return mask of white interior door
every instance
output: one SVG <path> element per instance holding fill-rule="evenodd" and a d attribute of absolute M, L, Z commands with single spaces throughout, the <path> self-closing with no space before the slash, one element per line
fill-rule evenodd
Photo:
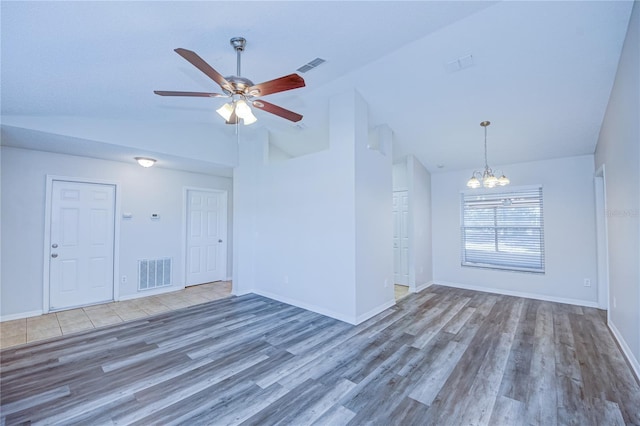
<path fill-rule="evenodd" d="M 52 184 L 50 225 L 49 294 L 49 306 L 51 310 L 58 310 L 104 302 L 113 300 L 114 268 L 115 186 L 111 185 L 53 180 Z"/>
<path fill-rule="evenodd" d="M 408 252 L 409 248 L 408 227 L 408 191 L 396 191 L 393 194 L 394 242 L 394 281 L 396 284 L 409 285 L 409 275 Z"/>
<path fill-rule="evenodd" d="M 187 270 L 186 285 L 193 285 L 222 280 L 226 279 L 227 247 L 226 235 L 227 223 L 227 193 L 215 191 L 187 190 L 187 240 L 186 244 L 187 256 L 186 262 Z"/>

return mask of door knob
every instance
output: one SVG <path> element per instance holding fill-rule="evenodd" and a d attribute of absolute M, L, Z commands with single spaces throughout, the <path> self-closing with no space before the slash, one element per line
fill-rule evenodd
<path fill-rule="evenodd" d="M 218 242 L 221 243 L 224 241 L 221 239 L 219 239 Z"/>
<path fill-rule="evenodd" d="M 57 258 L 58 256 L 58 254 L 56 253 L 52 253 L 51 256 L 53 258 Z"/>
<path fill-rule="evenodd" d="M 54 244 L 56 243 L 52 244 L 52 248 L 55 248 L 53 249 L 58 248 L 58 244 Z"/>

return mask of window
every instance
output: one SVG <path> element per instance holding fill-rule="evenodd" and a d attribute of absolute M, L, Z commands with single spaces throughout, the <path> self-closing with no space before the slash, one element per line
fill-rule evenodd
<path fill-rule="evenodd" d="M 478 194 L 477 192 L 465 191 L 462 195 L 462 221 L 461 232 L 462 266 L 469 266 L 531 272 L 544 273 L 544 247 L 542 187 L 515 189 L 508 192 Z"/>

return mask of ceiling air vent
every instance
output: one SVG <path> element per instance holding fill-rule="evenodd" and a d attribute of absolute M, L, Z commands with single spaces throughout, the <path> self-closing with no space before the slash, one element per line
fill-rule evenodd
<path fill-rule="evenodd" d="M 315 58 L 315 59 L 311 61 L 297 69 L 297 71 L 301 73 L 305 73 L 315 68 L 325 62 L 327 61 L 321 58 Z"/>
<path fill-rule="evenodd" d="M 468 54 L 468 55 L 460 57 L 457 59 L 449 62 L 445 64 L 446 71 L 450 73 L 462 70 L 470 67 L 474 65 L 474 59 L 472 54 Z"/>

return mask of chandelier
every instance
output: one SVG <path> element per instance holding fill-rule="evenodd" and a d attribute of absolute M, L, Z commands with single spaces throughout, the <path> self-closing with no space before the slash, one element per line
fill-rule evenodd
<path fill-rule="evenodd" d="M 488 166 L 487 155 L 487 128 L 491 123 L 488 121 L 484 121 L 479 124 L 484 128 L 484 151 L 485 165 L 483 173 L 477 170 L 473 172 L 472 177 L 468 180 L 467 185 L 470 188 L 478 188 L 482 186 L 486 188 L 493 188 L 496 186 L 504 186 L 509 184 L 510 180 L 503 174 L 497 172 L 494 174 L 494 171 Z M 495 174 L 502 174 L 498 179 Z"/>

